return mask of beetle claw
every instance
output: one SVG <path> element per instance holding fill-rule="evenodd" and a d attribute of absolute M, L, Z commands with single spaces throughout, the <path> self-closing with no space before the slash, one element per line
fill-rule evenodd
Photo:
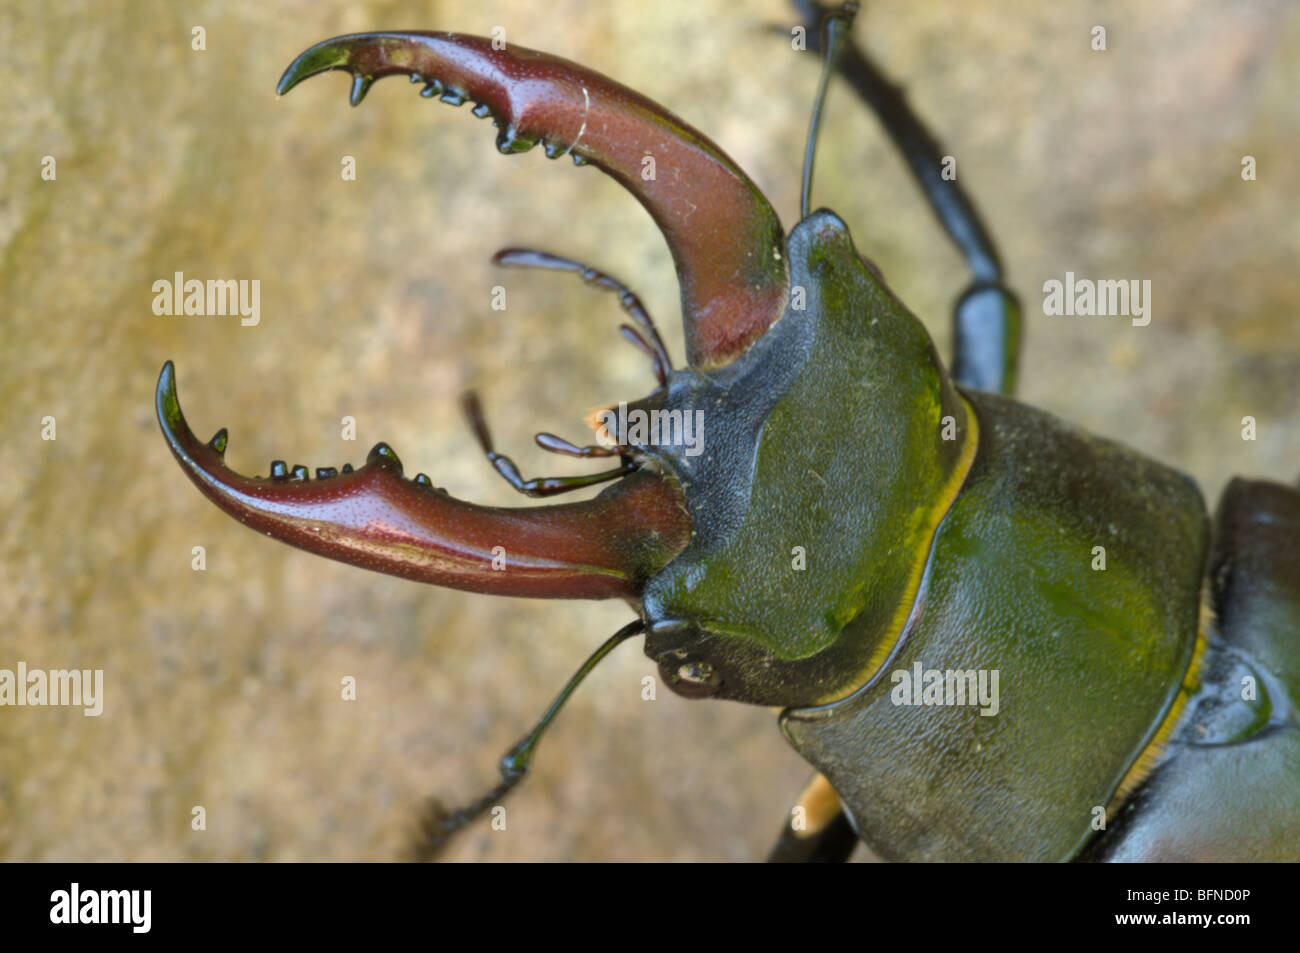
<path fill-rule="evenodd" d="M 499 129 L 496 148 L 503 153 L 525 152 L 541 141 L 549 158 L 571 155 L 575 165 L 594 164 L 621 183 L 646 207 L 664 234 L 674 258 L 680 282 L 689 359 L 706 369 L 731 363 L 785 311 L 788 278 L 782 226 L 771 205 L 740 168 L 711 141 L 660 106 L 609 79 L 565 60 L 515 46 L 498 50 L 489 39 L 445 33 L 401 32 L 357 34 L 329 39 L 302 52 L 282 75 L 276 91 L 283 95 L 307 77 L 333 69 L 347 70 L 353 77 L 350 102 L 358 104 L 376 79 L 400 73 L 425 84 L 420 94 L 459 105 L 472 98 L 476 117 L 492 116 Z"/>
<path fill-rule="evenodd" d="M 590 501 L 561 505 L 513 509 L 481 507 L 453 498 L 422 473 L 412 480 L 404 478 L 401 461 L 387 443 L 376 444 L 363 467 L 321 468 L 312 482 L 305 466 L 273 461 L 268 478 L 242 476 L 223 463 L 228 437 L 224 427 L 206 445 L 196 438 L 179 407 L 173 364 L 166 362 L 159 377 L 155 401 L 160 425 L 172 452 L 195 485 L 222 510 L 251 527 L 310 552 L 401 577 L 471 591 L 550 598 L 637 598 L 644 580 L 684 548 L 690 536 L 690 522 L 677 484 L 668 477 L 643 471 L 629 476 Z"/>

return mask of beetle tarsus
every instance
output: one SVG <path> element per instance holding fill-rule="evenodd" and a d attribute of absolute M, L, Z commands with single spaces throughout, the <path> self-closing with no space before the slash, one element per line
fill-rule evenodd
<path fill-rule="evenodd" d="M 541 739 L 563 706 L 590 672 L 616 647 L 629 638 L 644 631 L 645 623 L 639 619 L 624 626 L 602 643 L 573 675 L 530 731 L 502 758 L 498 766 L 503 780 L 485 794 L 467 805 L 449 812 L 435 799 L 429 800 L 421 826 L 421 839 L 411 852 L 415 860 L 426 861 L 435 860 L 456 833 L 498 805 L 501 800 L 526 777 Z"/>
<path fill-rule="evenodd" d="M 502 798 L 523 779 L 521 774 L 516 780 L 503 782 L 472 803 L 449 812 L 437 799 L 429 799 L 419 825 L 419 838 L 410 851 L 411 860 L 425 864 L 437 860 L 457 833 L 471 824 L 499 803 Z"/>

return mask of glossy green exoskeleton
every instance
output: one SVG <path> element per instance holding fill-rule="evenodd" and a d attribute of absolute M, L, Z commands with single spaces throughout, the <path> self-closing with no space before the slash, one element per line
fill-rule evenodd
<path fill-rule="evenodd" d="M 644 631 L 646 652 L 679 693 L 781 707 L 781 730 L 818 773 L 800 801 L 806 823 L 783 830 L 773 860 L 845 858 L 859 836 L 887 860 L 1300 859 L 1300 490 L 1237 480 L 1227 490 L 1212 534 L 1198 489 L 1186 476 L 1012 400 L 1020 331 L 1018 306 L 976 211 L 956 183 L 939 175 L 941 152 L 896 91 L 846 38 L 852 6 L 824 17 L 826 66 L 809 141 L 802 220 L 787 234 L 759 189 L 709 140 L 658 106 L 603 77 L 553 57 L 455 34 L 384 33 L 335 38 L 305 51 L 283 75 L 281 92 L 326 69 L 349 70 L 354 105 L 382 75 L 406 74 L 432 94 L 495 118 L 503 153 L 545 144 L 548 155 L 602 168 L 638 197 L 665 233 L 681 280 L 689 366 L 675 369 L 638 299 L 614 279 L 564 258 L 518 248 L 500 253 L 498 263 L 566 269 L 617 293 L 634 323 L 624 333 L 651 357 L 660 385 L 650 396 L 603 417 L 600 443 L 584 448 L 543 433 L 538 443 L 561 454 L 615 459 L 618 466 L 596 477 L 524 479 L 509 458 L 495 452 L 475 400 L 466 405 L 489 460 L 518 490 L 534 497 L 613 480 L 595 500 L 569 505 L 493 510 L 454 500 L 423 475 L 408 481 L 393 450 L 379 444 L 361 469 L 317 470 L 273 464 L 269 479 L 241 477 L 224 467 L 225 431 L 203 445 L 182 418 L 170 363 L 158 381 L 158 416 L 175 456 L 205 495 L 249 526 L 331 558 L 439 585 L 514 595 L 627 599 L 639 616 L 593 654 L 532 733 L 504 759 L 502 784 L 461 811 L 433 816 L 424 846 L 431 849 L 494 803 L 525 775 L 539 736 L 585 673 L 621 640 Z M 925 330 L 857 251 L 847 225 L 831 211 L 808 211 L 813 145 L 828 78 L 835 68 L 879 115 L 974 274 L 954 309 L 955 359 L 946 369 Z M 672 436 L 697 417 L 709 424 L 702 447 Z M 654 149 L 660 175 L 640 177 L 640 158 Z M 820 23 L 824 11 L 802 3 L 805 20 Z"/>

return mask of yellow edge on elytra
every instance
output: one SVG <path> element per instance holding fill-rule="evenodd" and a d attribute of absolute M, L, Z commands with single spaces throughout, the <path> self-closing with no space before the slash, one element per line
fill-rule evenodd
<path fill-rule="evenodd" d="M 1177 694 L 1156 732 L 1126 773 L 1106 809 L 1107 818 L 1113 817 L 1115 813 L 1148 776 L 1159 761 L 1170 736 L 1182 715 L 1191 696 L 1199 686 L 1202 664 L 1208 641 L 1208 633 L 1215 617 L 1210 602 L 1209 588 L 1205 585 L 1202 592 L 1198 630 L 1191 658 Z"/>

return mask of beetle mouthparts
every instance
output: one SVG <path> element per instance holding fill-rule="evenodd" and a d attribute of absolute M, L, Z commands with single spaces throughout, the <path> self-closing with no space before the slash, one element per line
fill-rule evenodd
<path fill-rule="evenodd" d="M 224 427 L 206 445 L 195 436 L 180 409 L 172 362 L 164 364 L 156 390 L 156 407 L 161 429 L 175 457 L 200 491 L 228 514 L 251 527 L 299 548 L 364 568 L 441 586 L 496 594 L 550 598 L 638 598 L 644 579 L 674 557 L 690 538 L 690 523 L 678 487 L 668 478 L 644 469 L 628 475 L 590 501 L 537 507 L 507 508 L 482 507 L 455 499 L 422 474 L 407 480 L 400 459 L 386 443 L 376 444 L 362 467 L 319 468 L 311 481 L 306 467 L 273 462 L 269 477 L 247 477 L 230 470 L 223 461 L 229 438 Z"/>

